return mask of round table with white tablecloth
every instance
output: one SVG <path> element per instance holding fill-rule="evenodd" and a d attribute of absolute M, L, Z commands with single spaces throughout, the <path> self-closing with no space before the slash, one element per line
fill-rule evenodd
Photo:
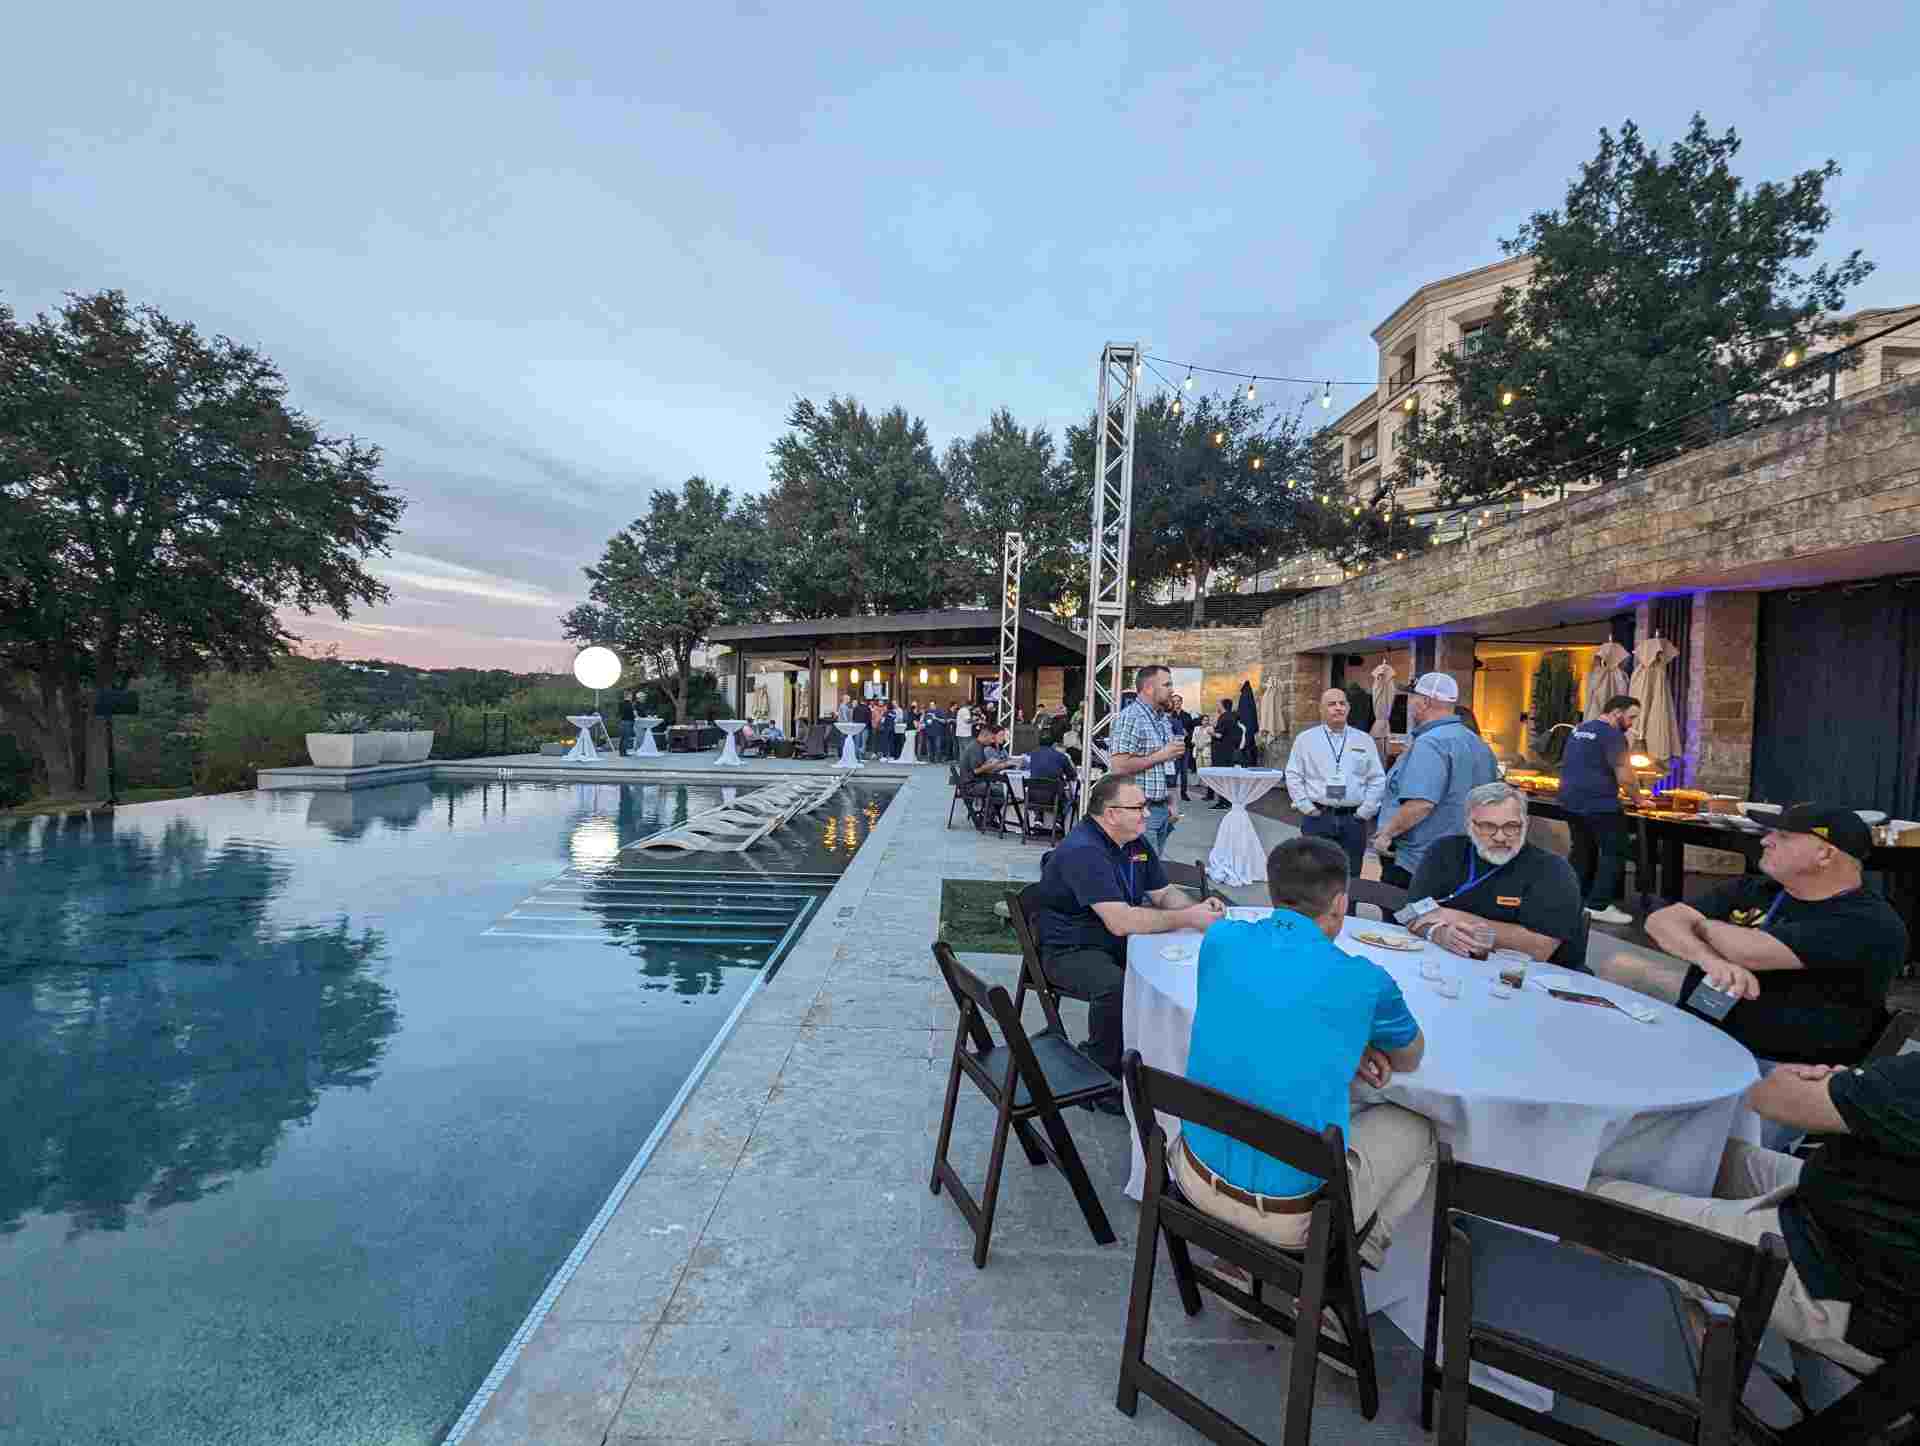
<path fill-rule="evenodd" d="M 1229 801 L 1230 807 L 1221 823 L 1206 862 L 1209 878 L 1231 885 L 1244 885 L 1266 880 L 1265 851 L 1253 825 L 1248 806 L 1285 781 L 1285 771 L 1236 767 L 1205 767 L 1198 770 L 1199 779 Z"/>
<path fill-rule="evenodd" d="M 834 766 L 840 768 L 855 769 L 863 767 L 855 747 L 855 739 L 867 725 L 848 721 L 835 722 L 833 726 L 843 737 L 842 756 Z"/>
<path fill-rule="evenodd" d="M 1492 993 L 1496 967 L 1452 955 L 1429 943 L 1419 954 L 1361 945 L 1351 935 L 1382 926 L 1349 918 L 1339 940 L 1342 948 L 1382 965 L 1398 982 L 1427 1040 L 1421 1067 L 1369 1096 L 1404 1106 L 1434 1121 L 1440 1137 L 1465 1161 L 1580 1189 L 1598 1172 L 1690 1194 L 1710 1195 L 1725 1142 L 1736 1131 L 1757 1142 L 1753 1116 L 1739 1106 L 1742 1094 L 1760 1077 L 1753 1055 L 1733 1038 L 1696 1017 L 1591 977 L 1535 966 L 1525 988 L 1502 999 Z M 1195 1007 L 1198 933 L 1182 932 L 1130 938 L 1123 1010 L 1124 1043 L 1155 1068 L 1185 1074 Z M 1418 1342 L 1424 1327 L 1432 1203 L 1430 1190 L 1423 1209 L 1399 1224 L 1382 1270 L 1367 1279 L 1368 1300 Z M 1652 1006 L 1654 1020 L 1643 1024 L 1614 1009 L 1556 999 L 1539 986 L 1552 977 L 1570 991 Z M 1420 974 L 1423 959 L 1432 961 L 1461 985 L 1458 997 L 1448 998 Z M 1136 1136 L 1128 1194 L 1138 1200 L 1145 1176 Z M 1235 910 L 1236 917 L 1263 917 L 1268 910 Z M 1161 1115 L 1162 1126 L 1175 1133 L 1178 1123 Z"/>

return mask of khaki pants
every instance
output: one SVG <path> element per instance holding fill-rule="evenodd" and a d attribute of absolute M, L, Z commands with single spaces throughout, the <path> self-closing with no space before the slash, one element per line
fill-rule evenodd
<path fill-rule="evenodd" d="M 1377 1269 L 1392 1238 L 1391 1227 L 1417 1205 L 1427 1187 L 1435 1156 L 1434 1128 L 1426 1118 L 1398 1106 L 1381 1104 L 1354 1109 L 1347 1134 L 1347 1159 L 1356 1228 L 1377 1212 L 1379 1219 L 1360 1251 L 1364 1262 Z M 1312 1214 L 1266 1214 L 1217 1192 L 1193 1170 L 1181 1145 L 1171 1151 L 1171 1169 L 1182 1191 L 1196 1206 L 1248 1234 L 1290 1251 L 1306 1245 Z"/>
<path fill-rule="evenodd" d="M 1713 1199 L 1694 1197 L 1620 1180 L 1596 1176 L 1589 1187 L 1594 1193 L 1755 1245 L 1766 1234 L 1782 1235 L 1778 1204 L 1795 1190 L 1803 1164 L 1798 1158 L 1730 1140 L 1722 1161 Z M 1878 1369 L 1881 1361 L 1845 1343 L 1851 1303 L 1812 1297 L 1791 1264 L 1782 1280 L 1769 1323 L 1782 1334 L 1861 1374 Z M 1711 1294 L 1683 1280 L 1675 1282 L 1695 1297 Z"/>

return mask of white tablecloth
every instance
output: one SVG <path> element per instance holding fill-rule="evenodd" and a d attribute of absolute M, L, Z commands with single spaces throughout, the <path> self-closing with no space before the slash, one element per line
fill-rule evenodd
<path fill-rule="evenodd" d="M 859 769 L 862 765 L 855 747 L 855 739 L 865 725 L 852 722 L 836 722 L 833 727 L 843 735 L 843 746 L 841 756 L 835 767 L 853 769 Z"/>
<path fill-rule="evenodd" d="M 597 713 L 589 715 L 568 715 L 567 721 L 578 729 L 578 735 L 574 745 L 564 757 L 566 761 L 596 762 L 600 757 L 592 736 L 593 727 L 602 726 L 602 717 Z"/>
<path fill-rule="evenodd" d="M 1614 1010 L 1556 1000 L 1533 986 L 1550 968 L 1531 969 L 1528 988 L 1504 999 L 1490 993 L 1495 967 L 1445 953 L 1433 944 L 1418 955 L 1358 945 L 1347 936 L 1368 922 L 1349 919 L 1341 947 L 1381 964 L 1395 977 L 1427 1039 L 1420 1070 L 1397 1078 L 1379 1097 L 1431 1118 L 1459 1159 L 1579 1189 L 1597 1172 L 1686 1193 L 1710 1195 L 1725 1142 L 1734 1131 L 1757 1143 L 1754 1116 L 1740 1107 L 1740 1096 L 1760 1077 L 1752 1054 L 1731 1037 L 1679 1009 L 1659 1004 L 1655 1023 L 1641 1024 Z M 1124 1042 L 1156 1068 L 1185 1074 L 1193 1019 L 1199 934 L 1184 932 L 1130 938 L 1123 1010 Z M 1366 1279 L 1369 1306 L 1383 1310 L 1416 1343 L 1424 1331 L 1432 1204 L 1431 1190 L 1423 1207 L 1400 1224 L 1382 1270 Z M 1419 975 L 1422 958 L 1432 958 L 1462 983 L 1459 998 L 1448 999 Z M 1589 976 L 1573 975 L 1571 989 L 1607 997 L 1653 1002 Z M 1127 1194 L 1140 1199 L 1145 1172 L 1136 1137 Z M 1162 951 L 1183 944 L 1197 957 L 1169 961 Z M 1163 1115 L 1160 1122 L 1173 1135 L 1178 1123 Z"/>
<path fill-rule="evenodd" d="M 653 731 L 663 719 L 656 716 L 648 716 L 636 718 L 636 727 L 639 737 L 638 756 L 659 756 L 659 752 Z"/>
<path fill-rule="evenodd" d="M 1266 880 L 1265 853 L 1248 811 L 1248 805 L 1285 781 L 1285 771 L 1232 767 L 1205 767 L 1197 771 L 1201 780 L 1227 799 L 1231 806 L 1220 826 L 1207 860 L 1209 878 L 1232 885 L 1243 885 Z"/>
<path fill-rule="evenodd" d="M 744 766 L 737 749 L 735 736 L 748 722 L 743 719 L 715 720 L 716 726 L 722 729 L 725 735 L 722 751 L 713 766 Z"/>

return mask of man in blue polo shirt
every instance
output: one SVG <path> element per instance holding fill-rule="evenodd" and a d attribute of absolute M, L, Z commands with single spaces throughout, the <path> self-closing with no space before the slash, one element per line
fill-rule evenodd
<path fill-rule="evenodd" d="M 1067 994 L 1089 1002 L 1089 1037 L 1083 1049 L 1097 1064 L 1118 1076 L 1122 1049 L 1121 1017 L 1127 936 L 1187 929 L 1207 930 L 1224 915 L 1224 907 L 1216 898 L 1194 904 L 1182 890 L 1170 885 L 1160 861 L 1145 837 L 1147 800 L 1139 784 L 1131 777 L 1109 772 L 1089 792 L 1088 815 L 1047 858 L 1034 903 L 1039 946 L 1048 977 Z"/>
<path fill-rule="evenodd" d="M 1356 1227 L 1378 1214 L 1361 1254 L 1377 1266 L 1391 1237 L 1392 1224 L 1418 1205 L 1436 1153 L 1431 1123 L 1413 1112 L 1385 1103 L 1350 1109 L 1351 1086 L 1384 1086 L 1395 1072 L 1415 1071 L 1424 1053 L 1425 1041 L 1393 977 L 1378 965 L 1333 945 L 1345 917 L 1348 881 L 1345 852 L 1326 838 L 1297 837 L 1274 848 L 1266 865 L 1274 913 L 1258 923 L 1224 922 L 1208 932 L 1199 953 L 1196 1008 L 1186 1073 L 1191 1080 L 1240 1098 L 1315 1131 L 1336 1124 L 1345 1136 Z M 1289 1250 L 1303 1247 L 1321 1181 L 1210 1129 L 1189 1125 L 1172 1155 L 1171 1168 L 1189 1201 L 1241 1229 Z"/>
<path fill-rule="evenodd" d="M 1640 703 L 1627 694 L 1610 697 L 1597 717 L 1584 721 L 1570 732 L 1561 763 L 1557 803 L 1569 813 L 1580 814 L 1592 831 L 1597 853 L 1595 871 L 1585 904 L 1586 912 L 1598 921 L 1614 925 L 1630 924 L 1632 916 L 1613 906 L 1627 835 L 1619 794 L 1622 789 L 1637 797 L 1638 785 L 1631 766 L 1628 737 L 1640 713 Z"/>
<path fill-rule="evenodd" d="M 1498 779 L 1498 767 L 1488 746 L 1457 716 L 1458 684 L 1448 673 L 1430 672 L 1418 678 L 1408 702 L 1410 745 L 1388 774 L 1379 816 L 1381 824 L 1372 844 L 1382 861 L 1382 882 L 1406 889 L 1427 850 L 1437 840 L 1466 831 L 1466 797 L 1473 788 Z"/>

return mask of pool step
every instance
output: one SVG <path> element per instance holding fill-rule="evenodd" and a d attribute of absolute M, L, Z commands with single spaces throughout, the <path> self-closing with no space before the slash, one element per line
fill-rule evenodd
<path fill-rule="evenodd" d="M 558 941 L 709 945 L 755 951 L 767 960 L 813 910 L 837 879 L 831 876 L 779 876 L 634 867 L 587 871 L 572 867 L 522 901 L 485 931 L 487 936 Z"/>

